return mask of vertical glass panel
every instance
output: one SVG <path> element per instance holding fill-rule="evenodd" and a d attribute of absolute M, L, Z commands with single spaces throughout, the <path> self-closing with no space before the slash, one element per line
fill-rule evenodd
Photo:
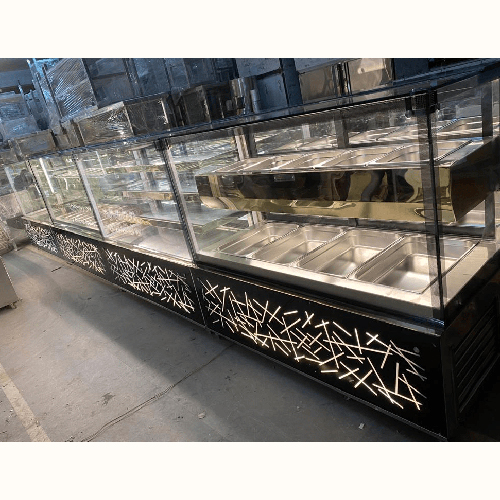
<path fill-rule="evenodd" d="M 450 120 L 447 125 L 437 130 L 437 143 L 462 143 L 460 149 L 447 155 L 440 167 L 440 171 L 450 176 L 450 187 L 448 192 L 437 191 L 438 202 L 442 207 L 445 196 L 450 199 L 453 209 L 453 218 L 452 222 L 443 219 L 441 243 L 441 260 L 444 264 L 442 286 L 446 304 L 462 293 L 467 293 L 464 287 L 469 283 L 474 281 L 474 276 L 495 253 L 497 248 L 498 221 L 499 205 L 495 198 L 500 172 L 498 166 L 500 161 L 497 142 L 499 133 L 498 96 L 498 78 L 480 84 L 477 77 L 473 77 L 438 89 L 439 112 Z"/>
<path fill-rule="evenodd" d="M 333 112 L 315 114 L 308 117 L 285 119 L 252 126 L 252 137 L 255 154 L 272 154 L 299 151 L 314 151 L 320 149 L 337 147 L 337 142 Z"/>
<path fill-rule="evenodd" d="M 8 194 L 13 192 L 13 189 L 10 182 L 8 177 L 3 167 L 0 166 L 0 196 Z"/>
<path fill-rule="evenodd" d="M 219 197 L 213 196 L 211 180 L 213 172 L 236 165 L 239 160 L 238 150 L 235 138 L 231 133 L 202 134 L 200 138 L 194 137 L 173 139 L 169 152 L 170 159 L 178 177 L 181 191 L 187 214 L 197 248 L 199 252 L 209 249 L 218 248 L 222 243 L 239 231 L 247 229 L 253 222 L 248 210 L 239 209 L 230 200 L 226 203 Z"/>
<path fill-rule="evenodd" d="M 439 108 L 437 112 L 438 119 L 446 120 L 451 124 L 450 120 L 455 123 L 449 130 L 443 130 L 443 137 L 449 136 L 449 132 L 455 131 L 455 136 L 467 132 L 470 138 L 473 133 L 477 134 L 477 127 L 468 125 L 475 122 L 472 120 L 467 120 L 457 123 L 455 120 L 474 118 L 478 119 L 481 115 L 481 95 L 479 91 L 478 78 L 475 76 L 442 87 L 438 90 L 439 102 Z M 457 125 L 465 124 L 469 126 L 464 127 L 460 130 L 456 129 Z"/>
<path fill-rule="evenodd" d="M 498 124 L 494 128 L 493 135 L 500 135 L 500 79 L 495 79 L 492 83 L 493 107 L 493 118 L 494 124 Z"/>
<path fill-rule="evenodd" d="M 0 255 L 9 249 L 12 241 L 15 237 L 16 229 L 23 226 L 22 225 L 19 219 L 23 214 L 17 195 L 12 188 L 9 176 L 4 169 L 4 167 L 0 167 Z"/>
<path fill-rule="evenodd" d="M 21 207 L 24 214 L 41 220 L 50 221 L 42 196 L 33 176 L 29 170 L 27 163 L 21 162 L 15 164 L 5 165 L 5 172 L 9 179 L 14 191 L 18 202 Z"/>
<path fill-rule="evenodd" d="M 76 165 L 71 157 L 62 155 L 31 160 L 29 162 L 33 172 L 42 188 L 52 216 L 55 221 L 71 224 L 98 231 L 98 226 Z"/>
<path fill-rule="evenodd" d="M 106 148 L 77 154 L 76 159 L 88 179 L 100 216 L 107 237 L 118 242 L 146 249 L 150 251 L 171 255 L 185 259 L 191 259 L 179 219 L 178 210 L 174 194 L 167 176 L 163 156 L 152 144 L 140 144 L 111 148 Z"/>

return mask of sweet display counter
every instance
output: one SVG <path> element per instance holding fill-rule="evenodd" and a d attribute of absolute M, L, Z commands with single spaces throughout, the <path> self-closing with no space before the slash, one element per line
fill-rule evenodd
<path fill-rule="evenodd" d="M 161 136 L 72 150 L 29 160 L 29 164 L 50 219 L 24 218 L 33 243 L 126 289 L 186 317 L 223 336 L 301 372 L 333 388 L 437 436 L 451 437 L 498 356 L 499 254 L 497 195 L 500 187 L 498 76 L 490 73 L 443 86 L 394 97 L 374 94 L 364 103 L 333 105 L 331 109 L 268 118 L 264 115 L 220 122 L 209 128 L 172 130 Z"/>

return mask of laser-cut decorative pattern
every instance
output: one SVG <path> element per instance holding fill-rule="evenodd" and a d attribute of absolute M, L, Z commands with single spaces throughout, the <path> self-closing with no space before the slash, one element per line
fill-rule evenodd
<path fill-rule="evenodd" d="M 171 306 L 185 313 L 192 314 L 195 310 L 195 302 L 192 297 L 193 289 L 189 284 L 186 276 L 150 262 L 131 258 L 117 252 L 106 249 L 106 258 L 110 269 L 113 275 L 118 282 L 125 284 L 136 290 L 144 293 L 148 295 L 152 298 L 158 298 Z"/>
<path fill-rule="evenodd" d="M 36 225 L 32 225 L 29 221 L 25 221 L 26 232 L 28 236 L 34 245 L 45 249 L 53 253 L 57 254 L 59 253 L 56 241 L 55 235 L 52 229 L 51 229 Z"/>
<path fill-rule="evenodd" d="M 357 391 L 369 391 L 373 396 L 380 397 L 401 409 L 411 406 L 419 410 L 425 405 L 426 396 L 422 392 L 421 383 L 426 380 L 424 368 L 418 364 L 420 354 L 397 346 L 392 340 L 384 342 L 382 333 L 357 330 L 349 331 L 331 317 L 319 317 L 312 312 L 295 310 L 286 310 L 276 302 L 271 304 L 264 294 L 254 298 L 244 292 L 244 299 L 238 300 L 237 296 L 230 287 L 213 284 L 207 279 L 199 279 L 202 289 L 202 300 L 207 312 L 206 319 L 216 330 L 219 326 L 229 329 L 233 335 L 246 337 L 258 347 L 271 350 L 295 361 L 297 368 L 307 363 L 315 367 L 325 380 L 330 376 L 339 380 L 347 379 Z"/>
<path fill-rule="evenodd" d="M 67 259 L 80 265 L 85 268 L 96 272 L 105 275 L 106 270 L 98 249 L 96 245 L 84 241 L 77 238 L 73 238 L 59 233 L 56 236 L 57 242 L 62 253 Z"/>

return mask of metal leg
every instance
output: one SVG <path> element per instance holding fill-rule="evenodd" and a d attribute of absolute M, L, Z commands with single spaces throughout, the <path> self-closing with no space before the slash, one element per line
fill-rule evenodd
<path fill-rule="evenodd" d="M 493 238 L 497 241 L 496 234 L 496 228 L 495 205 L 495 198 L 494 193 L 489 193 L 485 201 L 485 225 L 483 233 L 483 238 Z"/>

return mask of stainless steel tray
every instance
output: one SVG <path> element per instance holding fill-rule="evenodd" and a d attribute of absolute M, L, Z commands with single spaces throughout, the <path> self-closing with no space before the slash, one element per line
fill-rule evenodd
<path fill-rule="evenodd" d="M 319 248 L 296 263 L 297 266 L 309 270 L 340 277 L 347 277 L 362 265 L 379 253 L 403 237 L 401 233 L 382 232 L 378 231 L 353 229 L 331 242 Z"/>
<path fill-rule="evenodd" d="M 443 127 L 438 133 L 438 139 L 459 138 L 463 138 L 482 137 L 482 122 L 481 117 L 468 117 L 456 120 Z"/>
<path fill-rule="evenodd" d="M 247 231 L 237 233 L 232 240 L 220 246 L 217 250 L 223 253 L 241 256 L 249 256 L 264 246 L 278 239 L 299 227 L 297 224 L 291 224 L 275 222 L 271 223 L 263 223 Z"/>
<path fill-rule="evenodd" d="M 332 159 L 328 159 L 329 153 L 321 152 L 298 155 L 283 155 L 280 161 L 256 164 L 243 170 L 233 172 L 221 169 L 211 173 L 195 176 L 201 202 L 206 206 L 215 209 L 227 208 L 233 210 L 287 213 L 348 218 L 364 218 L 418 222 L 422 222 L 426 215 L 423 197 L 423 181 L 419 171 L 421 164 L 418 144 L 397 146 L 393 145 L 337 150 L 331 150 Z M 442 223 L 455 222 L 486 198 L 491 189 L 491 179 L 499 177 L 500 165 L 497 159 L 500 148 L 500 137 L 480 140 L 438 141 L 436 157 L 439 161 L 440 172 L 438 189 L 441 194 Z"/>
<path fill-rule="evenodd" d="M 352 275 L 355 279 L 379 284 L 406 291 L 421 293 L 425 291 L 436 278 L 431 279 L 429 272 L 429 257 L 427 251 L 427 244 L 425 236 L 408 236 L 393 247 L 375 257 L 368 266 L 364 266 Z M 441 258 L 441 266 L 443 274 L 453 266 L 471 250 L 477 243 L 473 241 L 454 238 L 445 238 L 443 242 L 443 254 Z"/>
<path fill-rule="evenodd" d="M 317 139 L 311 142 L 307 145 L 307 149 L 324 149 L 333 148 L 337 146 L 337 141 L 336 137 L 326 137 L 318 139 Z"/>
<path fill-rule="evenodd" d="M 341 149 L 327 152 L 304 154 L 304 155 L 287 162 L 286 161 L 276 162 L 274 166 L 262 169 L 262 173 L 279 172 L 300 172 L 318 169 L 325 169 L 337 163 L 339 157 L 349 152 L 349 150 Z"/>
<path fill-rule="evenodd" d="M 394 146 L 377 146 L 375 147 L 357 149 L 353 149 L 341 157 L 334 165 L 342 168 L 363 167 L 369 163 L 381 158 L 395 150 Z"/>
<path fill-rule="evenodd" d="M 253 258 L 275 263 L 287 264 L 292 263 L 321 245 L 344 233 L 345 229 L 340 227 L 330 227 L 319 225 L 312 225 L 299 228 L 287 236 L 261 249 L 254 254 Z"/>
<path fill-rule="evenodd" d="M 219 227 L 210 229 L 207 231 L 203 231 L 203 227 L 197 226 L 199 227 L 194 228 L 196 236 L 198 242 L 201 247 L 206 247 L 214 245 L 222 240 L 226 239 L 237 232 L 237 229 L 233 229 L 225 227 Z"/>
<path fill-rule="evenodd" d="M 401 129 L 401 125 L 397 127 L 389 127 L 381 129 L 370 130 L 365 132 L 361 132 L 356 134 L 349 139 L 349 144 L 354 145 L 370 143 L 374 143 L 383 137 L 396 131 Z"/>
<path fill-rule="evenodd" d="M 296 159 L 299 159 L 303 156 L 299 154 L 292 154 L 284 156 L 273 156 L 262 158 L 252 158 L 239 161 L 229 166 L 225 166 L 215 171 L 218 173 L 233 172 L 237 173 L 242 172 L 256 171 L 259 172 L 263 170 L 271 170 L 286 165 Z"/>
<path fill-rule="evenodd" d="M 397 149 L 385 156 L 371 163 L 372 166 L 384 166 L 393 167 L 397 165 L 404 166 L 411 166 L 421 164 L 420 154 L 418 144 Z M 438 162 L 453 152 L 467 145 L 471 141 L 465 140 L 451 140 L 449 141 L 441 141 L 437 142 L 437 154 L 434 159 Z"/>
<path fill-rule="evenodd" d="M 304 150 L 327 149 L 335 148 L 337 145 L 337 138 L 334 136 L 329 136 L 320 138 L 316 137 L 298 139 L 291 141 L 273 150 L 277 152 Z M 349 137 L 354 136 L 359 134 L 353 133 L 349 132 Z M 391 131 L 392 130 L 388 130 L 387 133 Z"/>
<path fill-rule="evenodd" d="M 401 127 L 393 132 L 389 134 L 383 136 L 377 139 L 380 142 L 398 142 L 415 141 L 419 139 L 418 130 L 418 126 L 415 122 L 411 124 L 406 126 Z M 433 125 L 433 130 L 437 131 L 437 134 L 444 127 L 451 123 L 450 119 L 445 121 L 438 121 L 434 127 Z"/>
<path fill-rule="evenodd" d="M 305 149 L 325 147 L 332 147 L 336 142 L 334 136 L 333 138 L 321 139 L 325 142 L 325 146 L 313 145 L 319 140 L 316 138 L 304 138 L 294 140 L 287 143 L 277 148 L 272 150 L 278 152 L 287 151 L 292 151 Z"/>

